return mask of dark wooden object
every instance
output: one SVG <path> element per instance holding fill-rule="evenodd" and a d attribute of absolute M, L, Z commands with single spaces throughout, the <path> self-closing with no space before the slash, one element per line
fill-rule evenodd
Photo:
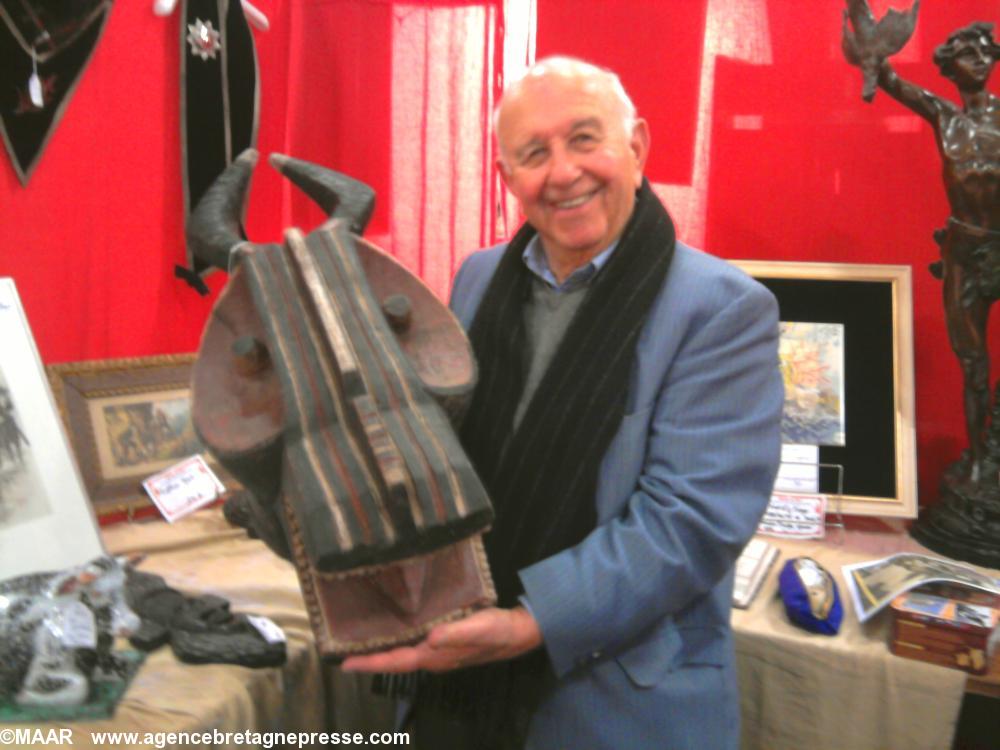
<path fill-rule="evenodd" d="M 417 278 L 386 254 L 350 231 L 351 218 L 343 215 L 307 236 L 290 229 L 282 246 L 224 241 L 224 247 L 239 246 L 236 265 L 206 327 L 193 375 L 193 418 L 198 434 L 215 455 L 251 492 L 256 531 L 277 550 L 294 561 L 321 653 L 334 658 L 418 640 L 434 624 L 491 604 L 495 597 L 479 535 L 492 520 L 492 508 L 453 431 L 447 414 L 457 417 L 477 377 L 470 346 L 456 319 Z"/>

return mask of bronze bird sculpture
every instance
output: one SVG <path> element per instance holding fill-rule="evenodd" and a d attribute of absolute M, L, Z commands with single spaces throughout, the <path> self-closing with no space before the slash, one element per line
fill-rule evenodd
<path fill-rule="evenodd" d="M 883 18 L 876 22 L 867 0 L 846 0 L 847 8 L 843 14 L 842 49 L 848 62 L 861 68 L 863 79 L 862 98 L 867 102 L 871 102 L 875 94 L 879 72 L 883 61 L 903 48 L 913 34 L 919 8 L 919 0 L 907 11 L 901 12 L 890 8 Z"/>

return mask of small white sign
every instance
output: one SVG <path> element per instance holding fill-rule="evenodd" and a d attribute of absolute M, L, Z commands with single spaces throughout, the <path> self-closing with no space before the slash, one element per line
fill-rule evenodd
<path fill-rule="evenodd" d="M 266 617 L 255 615 L 247 615 L 247 619 L 267 642 L 271 644 L 286 642 L 286 637 L 282 629 L 270 619 Z"/>
<path fill-rule="evenodd" d="M 819 446 L 815 445 L 799 444 L 793 444 L 787 443 L 782 445 L 781 454 L 781 459 L 782 463 L 800 464 L 819 464 Z"/>
<path fill-rule="evenodd" d="M 816 493 L 819 489 L 819 469 L 818 465 L 794 464 L 781 464 L 774 485 L 774 490 L 778 492 L 807 493 Z"/>
<path fill-rule="evenodd" d="M 200 455 L 195 455 L 153 475 L 143 482 L 143 486 L 166 520 L 171 523 L 212 502 L 224 491 L 224 486 Z"/>
<path fill-rule="evenodd" d="M 823 538 L 825 534 L 825 512 L 827 499 L 825 495 L 794 495 L 775 493 L 772 497 L 764 516 L 758 528 L 758 533 L 787 539 L 816 539 Z"/>
<path fill-rule="evenodd" d="M 94 649 L 97 645 L 97 633 L 93 614 L 87 606 L 79 601 L 67 601 L 58 603 L 57 627 L 61 630 L 60 639 L 65 648 L 77 648 Z"/>
<path fill-rule="evenodd" d="M 805 493 L 815 493 L 819 491 L 819 447 L 815 445 L 797 444 L 783 444 L 781 462 L 774 486 L 774 491 L 778 492 Z"/>

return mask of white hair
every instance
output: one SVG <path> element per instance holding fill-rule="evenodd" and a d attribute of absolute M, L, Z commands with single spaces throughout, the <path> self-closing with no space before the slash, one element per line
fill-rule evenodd
<path fill-rule="evenodd" d="M 619 76 L 612 71 L 580 59 L 568 56 L 550 56 L 537 61 L 528 68 L 524 75 L 507 86 L 493 113 L 493 132 L 498 132 L 499 117 L 504 101 L 507 97 L 520 91 L 524 84 L 530 81 L 552 76 L 568 78 L 584 78 L 604 85 L 613 93 L 620 107 L 622 128 L 626 134 L 631 133 L 636 121 L 637 114 L 635 106 L 621 82 Z"/>

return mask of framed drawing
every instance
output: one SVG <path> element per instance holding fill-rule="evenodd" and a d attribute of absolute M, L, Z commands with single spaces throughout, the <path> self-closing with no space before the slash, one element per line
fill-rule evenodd
<path fill-rule="evenodd" d="M 195 354 L 181 354 L 136 358 L 88 361 L 51 365 L 47 368 L 57 404 L 65 422 L 81 469 L 86 490 L 102 522 L 153 513 L 154 509 L 140 483 L 147 477 L 192 455 L 205 451 L 194 430 L 190 416 L 190 377 Z M 214 464 L 213 468 L 227 485 L 232 481 Z"/>
<path fill-rule="evenodd" d="M 57 413 L 52 395 L 12 278 L 0 278 L 0 341 L 4 342 L 4 353 L 0 360 L 0 580 L 30 572 L 60 569 L 85 562 L 104 553 L 95 518 Z"/>
<path fill-rule="evenodd" d="M 820 469 L 820 492 L 836 497 L 842 480 L 841 511 L 846 514 L 912 518 L 917 516 L 916 442 L 915 438 L 911 272 L 908 266 L 750 261 L 732 261 L 770 289 L 778 299 L 782 324 L 781 355 L 787 402 L 782 426 L 784 441 L 818 445 L 820 466 L 843 467 L 840 478 L 836 469 Z"/>

